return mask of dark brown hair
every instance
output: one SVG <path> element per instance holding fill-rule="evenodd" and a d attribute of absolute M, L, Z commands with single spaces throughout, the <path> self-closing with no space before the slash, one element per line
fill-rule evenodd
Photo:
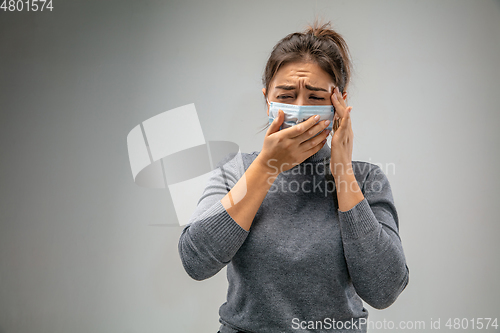
<path fill-rule="evenodd" d="M 323 24 L 319 24 L 316 19 L 312 26 L 310 24 L 304 32 L 291 33 L 279 41 L 274 47 L 267 62 L 264 73 L 262 78 L 262 82 L 266 89 L 266 95 L 269 91 L 269 87 L 272 80 L 280 68 L 287 63 L 296 62 L 313 62 L 319 65 L 326 73 L 330 75 L 334 83 L 342 93 L 346 92 L 351 76 L 351 68 L 352 66 L 347 45 L 343 37 L 331 28 L 330 22 Z"/>

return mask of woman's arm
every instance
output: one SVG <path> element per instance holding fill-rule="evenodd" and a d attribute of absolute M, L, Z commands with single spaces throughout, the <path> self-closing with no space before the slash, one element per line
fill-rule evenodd
<path fill-rule="evenodd" d="M 262 160 L 262 155 L 259 155 L 248 168 L 244 175 L 234 186 L 221 200 L 223 206 L 231 217 L 245 230 L 249 231 L 254 218 L 266 195 L 278 175 L 277 168 L 274 169 Z"/>
<path fill-rule="evenodd" d="M 248 231 L 244 229 L 233 220 L 221 203 L 222 199 L 242 176 L 244 172 L 243 154 L 238 154 L 229 161 L 211 172 L 208 182 L 195 210 L 180 236 L 178 246 L 179 255 L 186 271 L 194 280 L 203 280 L 213 276 L 223 268 L 231 259 L 246 239 Z"/>
<path fill-rule="evenodd" d="M 351 209 L 365 198 L 356 180 L 354 173 L 352 169 L 352 163 L 344 168 L 349 169 L 342 172 L 336 172 L 334 176 L 336 186 L 337 198 L 340 211 L 347 211 Z"/>
<path fill-rule="evenodd" d="M 331 99 L 336 111 L 336 117 L 341 120 L 340 126 L 336 129 L 331 142 L 332 149 L 330 164 L 330 170 L 335 180 L 339 205 L 339 219 L 345 258 L 352 281 L 358 295 L 369 304 L 375 308 L 382 309 L 391 305 L 409 282 L 409 272 L 398 232 L 399 224 L 390 186 L 387 178 L 378 166 L 374 166 L 369 172 L 361 190 L 360 190 L 352 169 L 353 134 L 350 114 L 352 107 L 345 104 L 346 93 L 342 95 L 337 86 L 332 93 Z"/>
<path fill-rule="evenodd" d="M 399 223 L 390 185 L 388 179 L 378 166 L 373 166 L 364 183 L 362 191 L 364 195 L 363 199 L 345 212 L 340 206 L 340 202 L 350 202 L 351 198 L 358 196 L 350 190 L 351 186 L 342 189 L 337 193 L 339 204 L 339 218 L 345 257 L 350 275 L 354 286 L 359 296 L 374 308 L 381 309 L 388 307 L 394 302 L 409 282 L 409 270 L 407 266 L 399 233 Z M 355 180 L 352 188 L 359 188 Z"/>

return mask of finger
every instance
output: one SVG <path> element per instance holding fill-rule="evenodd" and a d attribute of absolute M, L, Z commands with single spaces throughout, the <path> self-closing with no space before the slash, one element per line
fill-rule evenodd
<path fill-rule="evenodd" d="M 349 109 L 348 116 L 348 122 L 347 126 L 348 126 L 349 133 L 352 133 L 352 128 L 351 123 L 352 125 L 351 121 L 352 123 L 351 114 L 351 109 Z"/>
<path fill-rule="evenodd" d="M 307 157 L 306 158 L 311 156 L 320 150 L 326 143 L 327 139 L 325 138 L 324 140 L 320 141 L 319 142 L 319 143 L 315 145 L 311 148 L 306 150 L 304 153 Z"/>
<path fill-rule="evenodd" d="M 284 114 L 282 110 L 278 110 L 278 115 L 276 116 L 266 132 L 266 136 L 268 136 L 274 133 L 279 131 L 281 125 L 282 125 L 284 118 Z"/>
<path fill-rule="evenodd" d="M 330 123 L 330 120 L 322 120 L 297 137 L 296 138 L 300 143 L 304 142 L 314 137 L 321 135 L 326 132 L 325 137 L 330 133 L 326 130 Z"/>
<path fill-rule="evenodd" d="M 352 108 L 353 107 L 349 107 L 346 111 L 345 113 L 346 113 L 344 117 L 341 119 L 341 123 L 338 131 L 340 132 L 340 135 L 345 135 L 350 128 L 351 128 L 350 111 Z"/>
<path fill-rule="evenodd" d="M 352 108 L 352 106 L 349 110 L 349 128 L 350 136 L 353 137 L 352 122 L 351 114 Z"/>
<path fill-rule="evenodd" d="M 320 120 L 320 116 L 318 115 L 314 115 L 312 116 L 311 116 L 306 120 L 292 127 L 291 128 L 290 133 L 290 137 L 293 138 L 300 136 L 304 133 L 305 133 L 315 125 Z"/>
<path fill-rule="evenodd" d="M 352 106 L 351 109 L 349 111 L 349 127 L 351 130 L 351 135 L 352 133 L 351 118 Z"/>
<path fill-rule="evenodd" d="M 321 148 L 326 141 L 326 140 L 329 134 L 329 130 L 325 130 L 320 133 L 300 143 L 299 148 L 304 150 L 306 152 L 312 149 L 314 149 L 321 145 Z"/>
<path fill-rule="evenodd" d="M 345 115 L 345 110 L 346 110 L 345 106 L 342 105 L 338 99 L 336 94 L 334 92 L 331 97 L 331 100 L 333 105 L 335 109 L 335 112 L 338 118 L 343 118 Z"/>
<path fill-rule="evenodd" d="M 342 96 L 342 94 L 339 89 L 338 87 L 339 86 L 335 87 L 334 92 L 338 100 L 342 106 L 346 107 L 345 101 Z"/>

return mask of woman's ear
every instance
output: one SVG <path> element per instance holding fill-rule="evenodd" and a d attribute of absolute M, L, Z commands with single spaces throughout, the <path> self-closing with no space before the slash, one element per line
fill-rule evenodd
<path fill-rule="evenodd" d="M 343 96 L 343 98 L 345 101 L 347 97 L 347 93 L 345 92 L 344 92 L 342 98 Z"/>
<path fill-rule="evenodd" d="M 262 91 L 265 98 L 266 96 L 266 88 L 262 88 Z M 267 114 L 269 117 L 269 105 L 267 105 Z"/>

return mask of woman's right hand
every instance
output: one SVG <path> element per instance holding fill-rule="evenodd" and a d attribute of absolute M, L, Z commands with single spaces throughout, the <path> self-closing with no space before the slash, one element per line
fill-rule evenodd
<path fill-rule="evenodd" d="M 278 130 L 284 121 L 284 112 L 280 109 L 278 115 L 271 124 L 266 133 L 262 150 L 259 154 L 256 160 L 267 169 L 269 174 L 276 177 L 281 172 L 286 171 L 301 163 L 306 159 L 320 150 L 326 142 L 326 139 L 329 134 L 330 130 L 323 130 L 329 125 L 329 120 L 318 122 L 320 116 L 313 116 L 297 125 L 282 130 Z M 318 133 L 321 133 L 312 139 L 310 139 Z"/>

